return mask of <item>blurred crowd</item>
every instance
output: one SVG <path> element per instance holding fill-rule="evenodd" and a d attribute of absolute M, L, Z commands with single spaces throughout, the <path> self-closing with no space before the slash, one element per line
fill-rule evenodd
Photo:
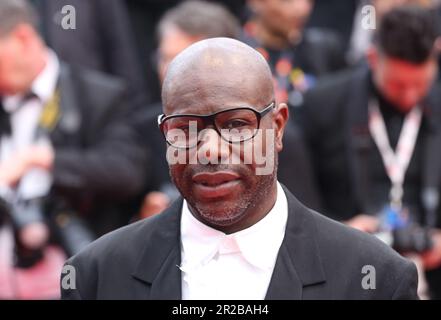
<path fill-rule="evenodd" d="M 178 53 L 199 40 L 215 37 L 236 38 L 252 46 L 264 56 L 272 69 L 277 103 L 286 103 L 290 109 L 290 120 L 284 134 L 284 147 L 279 160 L 278 177 L 302 202 L 336 220 L 378 236 L 417 264 L 420 276 L 419 294 L 422 298 L 441 299 L 441 207 L 438 199 L 441 186 L 441 95 L 438 70 L 440 62 L 441 7 L 437 0 L 228 0 L 222 1 L 130 0 L 1 0 L 0 9 L 0 299 L 57 298 L 60 272 L 64 261 L 99 236 L 132 222 L 160 213 L 179 195 L 169 178 L 164 139 L 157 126 L 157 116 L 162 113 L 160 88 L 168 65 Z"/>

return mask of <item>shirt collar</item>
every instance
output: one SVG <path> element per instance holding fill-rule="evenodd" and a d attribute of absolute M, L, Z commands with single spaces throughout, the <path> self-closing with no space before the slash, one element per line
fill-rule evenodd
<path fill-rule="evenodd" d="M 195 218 L 191 213 L 185 200 L 182 207 L 181 228 L 181 242 L 183 253 L 183 261 L 181 267 L 184 271 L 196 268 L 207 263 L 217 255 L 223 254 L 240 252 L 247 262 L 260 269 L 265 270 L 273 268 L 281 245 L 284 237 L 288 215 L 288 203 L 283 189 L 279 183 L 277 183 L 277 196 L 275 204 L 268 214 L 256 224 L 244 230 L 231 234 L 227 235 L 204 224 Z"/>
<path fill-rule="evenodd" d="M 49 49 L 48 54 L 47 64 L 43 70 L 33 82 L 31 88 L 32 92 L 35 94 L 45 103 L 51 98 L 55 91 L 58 79 L 59 71 L 60 66 L 59 61 L 56 55 L 53 51 Z"/>
<path fill-rule="evenodd" d="M 56 54 L 50 49 L 48 49 L 47 54 L 47 62 L 44 68 L 40 74 L 36 77 L 31 86 L 30 91 L 34 94 L 39 98 L 43 105 L 48 102 L 54 93 L 57 84 L 60 66 L 60 64 Z M 15 95 L 4 96 L 3 103 L 5 111 L 11 113 L 15 111 L 26 94 L 20 93 Z"/>

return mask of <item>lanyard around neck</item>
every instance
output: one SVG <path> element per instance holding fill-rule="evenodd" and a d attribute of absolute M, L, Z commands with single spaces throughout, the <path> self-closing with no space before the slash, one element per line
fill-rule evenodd
<path fill-rule="evenodd" d="M 391 206 L 398 210 L 402 207 L 403 187 L 405 176 L 407 170 L 415 148 L 416 142 L 421 125 L 422 119 L 422 109 L 418 106 L 414 107 L 405 117 L 397 145 L 395 150 L 392 149 L 388 136 L 384 119 L 379 109 L 378 100 L 371 99 L 369 106 L 369 129 L 375 143 L 381 155 L 386 172 L 391 182 L 392 186 L 390 192 L 390 198 Z"/>

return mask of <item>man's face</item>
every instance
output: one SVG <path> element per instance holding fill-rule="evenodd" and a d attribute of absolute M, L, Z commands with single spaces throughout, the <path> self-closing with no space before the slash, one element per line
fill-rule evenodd
<path fill-rule="evenodd" d="M 255 0 L 251 2 L 258 16 L 261 20 L 264 26 L 274 33 L 287 39 L 296 39 L 302 34 L 304 27 L 308 20 L 312 11 L 314 4 L 314 0 Z"/>
<path fill-rule="evenodd" d="M 195 164 L 178 164 L 170 165 L 170 173 L 173 181 L 180 192 L 194 210 L 195 216 L 207 224 L 216 227 L 227 227 L 247 219 L 247 215 L 265 198 L 271 197 L 271 188 L 275 183 L 277 160 L 276 153 L 281 150 L 281 138 L 283 134 L 284 121 L 282 125 L 276 111 L 272 111 L 261 119 L 260 126 L 262 130 L 252 139 L 244 142 L 231 144 L 220 138 L 219 134 L 212 128 L 208 127 L 201 140 L 197 146 L 186 151 L 188 158 L 197 156 L 197 160 L 210 159 L 208 164 L 202 164 L 200 160 Z M 261 89 L 252 73 L 246 74 L 232 67 L 223 66 L 223 61 L 214 59 L 212 63 L 218 65 L 214 69 L 198 70 L 192 74 L 188 74 L 180 78 L 180 82 L 168 97 L 164 108 L 166 115 L 181 114 L 190 114 L 205 115 L 228 109 L 240 107 L 250 107 L 261 110 L 271 103 L 271 97 L 267 101 L 260 95 Z M 253 148 L 261 147 L 263 155 L 267 158 L 272 156 L 274 160 L 274 167 L 268 175 L 256 175 L 256 168 L 263 166 L 257 163 L 256 158 L 252 157 L 251 162 L 243 161 L 246 157 L 253 154 Z M 273 133 L 272 141 L 267 142 L 266 130 Z M 232 158 L 240 159 L 240 163 L 231 164 Z"/>
<path fill-rule="evenodd" d="M 23 57 L 26 53 L 22 41 L 13 33 L 0 37 L 0 94 L 12 95 L 23 90 L 27 81 L 24 63 L 23 62 Z"/>
<path fill-rule="evenodd" d="M 372 65 L 374 81 L 381 93 L 392 103 L 402 111 L 406 112 L 421 102 L 427 95 L 435 79 L 438 69 L 436 59 L 432 58 L 421 64 L 415 64 L 402 60 L 388 57 L 384 55 L 380 54 L 376 62 Z"/>
<path fill-rule="evenodd" d="M 199 37 L 191 36 L 185 33 L 178 28 L 170 25 L 166 27 L 161 37 L 158 50 L 158 71 L 161 84 L 164 79 L 166 72 L 168 66 L 173 59 L 182 51 L 200 39 Z"/>

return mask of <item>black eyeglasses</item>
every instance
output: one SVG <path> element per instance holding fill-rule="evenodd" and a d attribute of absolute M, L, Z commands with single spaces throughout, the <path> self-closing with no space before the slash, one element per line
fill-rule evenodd
<path fill-rule="evenodd" d="M 197 146 L 200 140 L 200 132 L 210 126 L 226 141 L 230 143 L 238 143 L 253 139 L 256 135 L 260 126 L 261 118 L 270 112 L 275 106 L 274 100 L 270 105 L 266 106 L 263 110 L 259 111 L 249 107 L 242 107 L 224 110 L 208 115 L 182 114 L 166 116 L 163 114 L 158 116 L 158 125 L 164 136 L 168 144 L 176 148 L 187 149 Z"/>

